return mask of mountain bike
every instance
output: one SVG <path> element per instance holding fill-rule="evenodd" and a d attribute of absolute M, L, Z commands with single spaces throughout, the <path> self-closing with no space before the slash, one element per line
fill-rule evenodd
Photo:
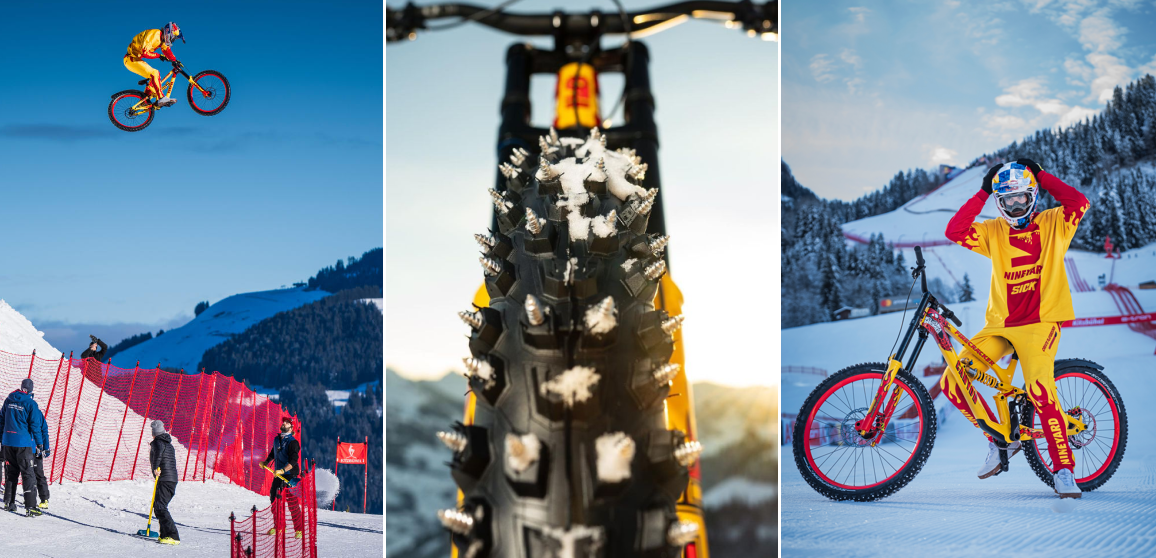
<path fill-rule="evenodd" d="M 172 61 L 172 68 L 159 85 L 164 96 L 169 96 L 174 88 L 177 74 L 182 75 L 189 81 L 186 95 L 190 107 L 198 114 L 209 116 L 217 115 L 226 108 L 231 96 L 229 82 L 219 71 L 207 70 L 190 77 L 180 61 Z M 108 108 L 108 115 L 113 124 L 121 130 L 132 132 L 143 130 L 151 124 L 157 107 L 152 103 L 157 97 L 138 90 L 125 90 L 112 95 Z M 148 79 L 138 81 L 138 85 L 147 85 Z"/>
<path fill-rule="evenodd" d="M 894 493 L 914 479 L 930 456 L 937 431 L 936 411 L 926 387 L 906 368 L 916 362 L 927 338 L 933 338 L 947 364 L 943 374 L 950 374 L 963 388 L 972 419 L 1002 449 L 1019 439 L 1031 468 L 1046 485 L 1053 486 L 1052 464 L 1042 424 L 1025 389 L 1012 384 L 1018 358 L 1014 350 L 1006 368 L 982 352 L 951 324 L 962 326 L 961 321 L 928 290 L 921 248 L 915 246 L 916 264 L 911 275 L 922 283 L 922 297 L 899 346 L 887 363 L 864 363 L 844 369 L 821 382 L 804 401 L 794 430 L 793 453 L 800 472 L 812 489 L 833 500 L 875 501 Z M 1127 417 L 1121 396 L 1099 364 L 1083 359 L 1056 359 L 1053 373 L 1061 406 L 1066 416 L 1066 431 L 1069 448 L 1076 453 L 1076 482 L 1084 493 L 1100 487 L 1117 471 L 1127 444 Z M 995 417 L 976 390 L 973 381 L 995 389 Z M 981 364 L 959 356 L 953 346 L 953 339 L 979 356 Z M 1008 471 L 1007 451 L 1000 451 L 1000 472 Z M 910 358 L 904 361 L 905 352 L 918 333 Z"/>
<path fill-rule="evenodd" d="M 470 388 L 463 420 L 438 436 L 452 450 L 451 473 L 459 489 L 458 507 L 437 514 L 451 534 L 453 555 L 467 558 L 576 556 L 708 557 L 698 461 L 703 446 L 697 441 L 690 390 L 683 368 L 680 326 L 682 296 L 669 274 L 657 152 L 658 142 L 647 46 L 631 38 L 632 33 L 660 30 L 692 17 L 716 18 L 768 39 L 777 31 L 777 3 L 691 1 L 634 13 L 518 14 L 460 4 L 387 9 L 387 42 L 414 40 L 421 29 L 438 29 L 471 21 L 517 35 L 555 37 L 553 51 L 516 43 L 507 49 L 505 86 L 498 137 L 499 154 L 490 231 L 474 236 L 481 248 L 484 283 L 474 297 L 474 307 L 459 314 L 470 329 L 467 375 Z M 549 130 L 530 125 L 530 80 L 535 73 L 557 75 L 555 121 Z M 604 128 L 598 97 L 598 75 L 608 72 L 624 73 L 623 124 Z M 601 48 L 601 37 L 618 33 L 628 38 L 622 47 Z M 435 28 L 426 23 L 452 16 L 462 20 Z"/>

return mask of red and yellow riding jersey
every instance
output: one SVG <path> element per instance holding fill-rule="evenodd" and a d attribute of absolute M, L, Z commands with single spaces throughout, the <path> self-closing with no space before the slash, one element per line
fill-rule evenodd
<path fill-rule="evenodd" d="M 1002 218 L 973 222 L 990 195 L 982 190 L 966 202 L 950 221 L 945 236 L 957 244 L 992 259 L 992 274 L 986 324 L 990 327 L 1011 327 L 1042 322 L 1061 322 L 1075 318 L 1064 262 L 1065 254 L 1081 220 L 1090 205 L 1086 197 L 1078 191 L 1047 172 L 1040 172 L 1037 178 L 1041 188 L 1049 192 L 1062 206 L 1037 213 L 1027 227 L 1015 230 Z"/>
<path fill-rule="evenodd" d="M 127 55 L 135 60 L 144 59 L 153 59 L 162 57 L 155 52 L 159 47 L 167 59 L 171 60 L 175 59 L 169 47 L 164 45 L 163 43 L 160 29 L 150 29 L 142 32 L 135 36 L 127 49 Z"/>

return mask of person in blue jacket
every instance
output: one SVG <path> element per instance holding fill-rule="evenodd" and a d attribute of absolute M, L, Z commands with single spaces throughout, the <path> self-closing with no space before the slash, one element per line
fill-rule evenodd
<path fill-rule="evenodd" d="M 2 445 L 6 477 L 4 496 L 5 510 L 16 512 L 15 497 L 18 473 L 23 484 L 25 510 L 29 518 L 43 515 L 36 505 L 36 486 L 34 480 L 34 464 L 35 454 L 44 452 L 47 439 L 44 435 L 43 416 L 37 404 L 30 395 L 33 389 L 33 381 L 27 378 L 21 382 L 21 388 L 11 393 L 0 408 L 0 443 Z"/>

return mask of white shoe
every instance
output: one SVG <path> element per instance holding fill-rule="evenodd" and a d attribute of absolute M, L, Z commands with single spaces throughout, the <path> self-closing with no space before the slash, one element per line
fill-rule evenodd
<path fill-rule="evenodd" d="M 161 107 L 166 107 L 174 105 L 177 101 L 169 96 L 164 97 L 156 100 L 156 106 Z"/>
<path fill-rule="evenodd" d="M 1062 498 L 1081 498 L 1082 492 L 1076 483 L 1072 472 L 1067 469 L 1062 469 L 1054 474 L 1054 491 Z"/>
<path fill-rule="evenodd" d="M 1002 464 L 1000 458 L 1000 448 L 989 440 L 989 451 L 984 463 L 979 470 L 977 474 L 979 479 L 985 479 L 999 474 L 1002 470 Z M 1018 440 L 1008 445 L 1006 450 L 1008 453 L 1008 460 L 1021 450 L 1021 444 Z"/>

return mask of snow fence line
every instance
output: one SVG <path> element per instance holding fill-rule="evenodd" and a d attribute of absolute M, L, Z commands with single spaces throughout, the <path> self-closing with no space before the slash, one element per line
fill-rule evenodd
<path fill-rule="evenodd" d="M 316 464 L 305 461 L 300 482 L 293 488 L 283 489 L 279 498 L 267 508 L 260 510 L 253 506 L 249 517 L 238 521 L 234 514 L 230 513 L 230 558 L 317 558 L 317 500 L 315 478 Z M 302 532 L 300 539 L 295 535 L 298 531 Z"/>
<path fill-rule="evenodd" d="M 151 420 L 161 420 L 172 438 L 182 482 L 200 480 L 232 483 L 258 493 L 267 494 L 273 476 L 260 467 L 279 431 L 282 416 L 293 420 L 299 439 L 303 434 L 297 418 L 284 412 L 279 405 L 228 376 L 217 373 L 171 373 L 160 369 L 122 368 L 90 359 L 45 359 L 35 355 L 16 355 L 0 351 L 0 390 L 14 391 L 26 377 L 34 381 L 33 395 L 47 421 L 52 456 L 45 460 L 46 474 L 50 483 L 144 479 L 151 479 L 148 452 Z"/>

